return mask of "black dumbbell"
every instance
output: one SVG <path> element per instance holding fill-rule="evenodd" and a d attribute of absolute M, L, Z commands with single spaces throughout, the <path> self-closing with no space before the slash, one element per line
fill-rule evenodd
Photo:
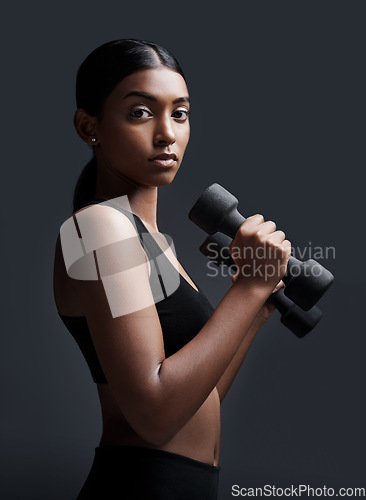
<path fill-rule="evenodd" d="M 219 184 L 214 183 L 205 190 L 193 206 L 189 213 L 189 218 L 201 228 L 209 234 L 213 234 L 216 232 L 221 232 L 233 239 L 238 229 L 245 219 L 237 210 L 238 200 L 228 191 Z M 332 283 L 334 279 L 333 275 L 326 269 L 313 259 L 303 262 L 293 257 L 289 258 L 286 273 L 283 280 L 286 285 L 285 294 L 295 302 L 300 307 L 306 311 L 312 308 L 326 291 Z"/>
<path fill-rule="evenodd" d="M 303 337 L 313 329 L 318 323 L 322 317 L 322 312 L 315 306 L 308 311 L 304 311 L 291 300 L 284 295 L 284 289 L 282 288 L 276 292 L 271 294 L 267 300 L 277 308 L 281 315 L 280 321 L 292 332 L 299 338 Z M 219 232 L 206 238 L 200 247 L 200 251 L 218 266 L 226 266 L 230 269 L 238 269 L 229 252 L 228 247 L 231 241 L 231 238 Z"/>

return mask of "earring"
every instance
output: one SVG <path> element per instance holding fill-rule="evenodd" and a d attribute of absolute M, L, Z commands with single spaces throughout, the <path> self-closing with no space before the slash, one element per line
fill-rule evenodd
<path fill-rule="evenodd" d="M 96 143 L 97 139 L 94 137 L 92 137 L 91 140 L 92 143 Z"/>

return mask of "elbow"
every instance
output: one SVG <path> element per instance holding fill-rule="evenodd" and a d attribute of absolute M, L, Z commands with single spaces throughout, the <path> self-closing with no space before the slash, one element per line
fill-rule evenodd
<path fill-rule="evenodd" d="M 168 443 L 176 434 L 185 423 L 179 413 L 170 402 L 166 392 L 162 390 L 159 383 L 148 386 L 145 384 L 142 390 L 128 394 L 127 399 L 125 394 L 122 401 L 122 396 L 118 398 L 121 402 L 119 406 L 134 432 L 145 441 L 155 446 L 160 447 Z"/>
<path fill-rule="evenodd" d="M 144 400 L 146 404 L 142 405 L 140 399 L 140 405 L 134 408 L 133 415 L 130 415 L 130 424 L 138 435 L 147 442 L 159 447 L 168 443 L 176 434 L 184 424 L 180 420 L 177 415 L 172 412 L 172 409 L 164 398 L 162 399 L 159 398 L 155 399 L 149 398 L 149 401 Z"/>
<path fill-rule="evenodd" d="M 140 437 L 154 446 L 161 447 L 167 444 L 176 434 L 184 424 L 174 412 L 172 406 L 164 395 L 160 390 L 156 390 L 156 386 L 148 391 L 149 397 L 147 398 L 145 392 L 145 397 L 137 398 L 140 402 L 139 408 L 135 408 L 135 430 Z M 160 375 L 160 369 L 162 365 L 161 363 L 158 368 L 158 375 Z"/>
<path fill-rule="evenodd" d="M 171 440 L 175 433 L 170 433 L 166 432 L 166 429 L 159 430 L 161 429 L 145 429 L 139 433 L 140 437 L 141 437 L 147 442 L 157 447 L 161 447 L 167 444 Z"/>
<path fill-rule="evenodd" d="M 140 437 L 149 443 L 159 447 L 166 445 L 174 436 L 178 431 L 179 429 L 172 425 L 169 425 L 164 418 L 160 418 L 162 413 L 158 412 L 153 415 L 150 414 L 149 418 L 142 419 L 134 426 L 137 433 Z"/>

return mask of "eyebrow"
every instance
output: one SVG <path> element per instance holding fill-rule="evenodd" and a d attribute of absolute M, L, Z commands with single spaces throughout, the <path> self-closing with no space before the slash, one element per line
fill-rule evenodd
<path fill-rule="evenodd" d="M 128 93 L 122 98 L 125 99 L 131 96 L 138 96 L 143 97 L 156 103 L 158 99 L 154 96 L 150 94 L 144 92 L 138 91 L 132 91 Z M 190 101 L 189 97 L 185 96 L 186 97 L 180 97 L 174 100 L 173 103 L 174 104 L 182 102 L 190 102 Z"/>

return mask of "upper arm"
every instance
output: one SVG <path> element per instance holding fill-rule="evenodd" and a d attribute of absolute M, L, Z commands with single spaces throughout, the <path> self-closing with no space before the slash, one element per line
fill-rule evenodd
<path fill-rule="evenodd" d="M 103 371 L 124 415 L 136 432 L 148 439 L 149 435 L 146 424 L 151 421 L 151 413 L 157 397 L 158 370 L 165 357 L 164 347 L 161 327 L 149 281 L 149 267 L 135 228 L 129 219 L 119 212 L 109 207 L 94 205 L 93 210 L 78 212 L 76 217 L 80 233 L 85 242 L 85 248 L 92 252 L 96 270 L 96 278 L 76 280 L 84 311 L 95 348 Z"/>

